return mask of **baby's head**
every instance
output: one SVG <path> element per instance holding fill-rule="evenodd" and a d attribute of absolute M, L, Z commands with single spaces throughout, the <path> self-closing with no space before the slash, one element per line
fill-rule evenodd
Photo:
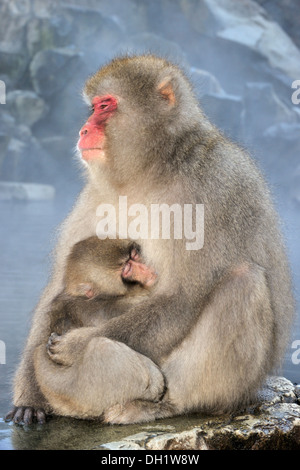
<path fill-rule="evenodd" d="M 140 253 L 140 248 L 136 243 L 126 240 L 119 240 L 109 239 L 101 240 L 97 237 L 93 236 L 79 242 L 74 245 L 67 259 L 65 275 L 65 291 L 68 295 L 75 296 L 83 296 L 90 299 L 97 297 L 102 298 L 125 296 L 132 288 L 133 284 L 140 286 L 140 288 L 150 288 L 155 282 L 157 275 L 154 270 L 141 262 Z"/>

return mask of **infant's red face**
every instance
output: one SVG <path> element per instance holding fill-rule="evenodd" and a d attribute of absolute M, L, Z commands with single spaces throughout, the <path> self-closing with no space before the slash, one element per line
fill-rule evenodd
<path fill-rule="evenodd" d="M 150 287 L 156 282 L 157 274 L 154 269 L 140 262 L 133 259 L 129 259 L 125 265 L 122 271 L 122 275 L 123 279 L 134 281 L 138 282 L 144 286 Z M 139 255 L 137 255 L 137 259 L 139 259 Z"/>

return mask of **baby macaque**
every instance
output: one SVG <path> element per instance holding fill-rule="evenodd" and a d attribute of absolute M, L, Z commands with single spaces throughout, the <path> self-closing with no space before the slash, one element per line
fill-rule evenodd
<path fill-rule="evenodd" d="M 65 274 L 65 289 L 66 293 L 72 296 L 84 296 L 90 299 L 97 297 L 113 297 L 126 295 L 130 287 L 130 283 L 135 282 L 142 286 L 151 286 L 155 282 L 156 274 L 152 268 L 150 268 L 141 262 L 140 249 L 136 243 L 126 240 L 116 240 L 112 239 L 100 240 L 98 237 L 94 236 L 79 242 L 74 245 L 68 257 Z"/>
<path fill-rule="evenodd" d="M 67 259 L 64 283 L 64 290 L 51 302 L 50 317 L 50 331 L 60 335 L 65 333 L 72 328 L 76 328 L 84 326 L 94 326 L 99 323 L 99 319 L 103 317 L 103 321 L 123 313 L 127 303 L 126 298 L 134 296 L 145 295 L 150 287 L 155 283 L 157 276 L 156 272 L 142 262 L 139 247 L 136 243 L 126 240 L 100 240 L 97 236 L 92 236 L 75 244 L 72 249 Z"/>

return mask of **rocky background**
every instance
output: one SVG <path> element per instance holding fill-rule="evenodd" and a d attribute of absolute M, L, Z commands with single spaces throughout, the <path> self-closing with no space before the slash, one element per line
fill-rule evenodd
<path fill-rule="evenodd" d="M 300 198 L 298 190 L 300 176 L 299 155 L 300 106 L 293 106 L 291 99 L 293 81 L 300 78 L 300 11 L 296 0 L 244 0 L 237 2 L 233 0 L 73 0 L 64 2 L 57 0 L 2 0 L 0 4 L 0 78 L 6 84 L 6 104 L 0 105 L 0 180 L 57 183 L 63 173 L 63 181 L 67 172 L 74 172 L 76 167 L 71 161 L 78 131 L 87 114 L 80 95 L 85 78 L 118 53 L 150 51 L 164 55 L 183 66 L 193 82 L 203 108 L 212 120 L 229 136 L 253 150 L 270 179 L 291 197 Z"/>
<path fill-rule="evenodd" d="M 73 160 L 78 131 L 88 114 L 80 95 L 85 78 L 117 54 L 128 52 L 139 53 L 149 51 L 165 56 L 182 66 L 193 82 L 202 107 L 210 118 L 230 137 L 251 151 L 271 185 L 279 211 L 286 225 L 285 231 L 293 267 L 296 287 L 300 285 L 300 251 L 299 247 L 300 213 L 300 106 L 292 103 L 292 82 L 300 79 L 300 10 L 298 0 L 114 0 L 0 0 L 0 78 L 6 85 L 5 105 L 2 94 L 0 109 L 0 181 L 52 184 L 59 191 L 67 192 L 69 188 L 80 187 L 78 166 Z"/>

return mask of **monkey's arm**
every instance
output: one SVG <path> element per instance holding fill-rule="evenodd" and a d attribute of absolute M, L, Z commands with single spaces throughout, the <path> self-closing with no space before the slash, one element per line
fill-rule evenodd
<path fill-rule="evenodd" d="M 127 312 L 106 322 L 103 326 L 78 328 L 71 331 L 61 336 L 53 335 L 49 338 L 48 347 L 48 354 L 54 362 L 68 366 L 73 364 L 83 353 L 90 340 L 95 337 L 104 337 L 124 343 L 131 348 L 158 363 L 161 358 L 169 354 L 186 336 L 195 322 L 200 311 L 200 307 L 196 310 L 189 309 L 188 300 L 181 295 L 170 297 L 160 297 L 145 302 L 132 308 Z"/>
<path fill-rule="evenodd" d="M 242 298 L 250 295 L 247 291 L 264 289 L 268 292 L 264 275 L 264 270 L 258 266 L 248 263 L 244 263 L 228 272 L 211 290 L 207 296 L 193 308 L 186 297 L 180 293 L 171 297 L 162 296 L 148 300 L 125 313 L 108 321 L 102 326 L 98 328 L 80 328 L 67 333 L 67 334 L 55 339 L 53 346 L 55 353 L 51 358 L 55 361 L 70 366 L 83 352 L 90 339 L 96 336 L 103 336 L 124 343 L 131 348 L 151 359 L 158 364 L 186 338 L 197 322 L 206 306 L 212 303 L 218 292 L 222 293 L 217 296 L 219 304 L 215 308 L 221 311 L 225 309 L 232 292 L 233 286 L 239 286 L 239 294 Z M 223 315 L 231 315 L 226 310 Z M 266 301 L 270 302 L 266 296 Z"/>
<path fill-rule="evenodd" d="M 160 359 L 169 354 L 186 336 L 195 322 L 200 312 L 200 306 L 196 309 L 190 308 L 188 299 L 179 293 L 171 297 L 167 296 L 161 296 L 147 301 L 130 309 L 127 313 L 112 319 L 101 328 L 101 335 L 118 341 L 123 342 L 133 349 L 158 363 Z"/>

